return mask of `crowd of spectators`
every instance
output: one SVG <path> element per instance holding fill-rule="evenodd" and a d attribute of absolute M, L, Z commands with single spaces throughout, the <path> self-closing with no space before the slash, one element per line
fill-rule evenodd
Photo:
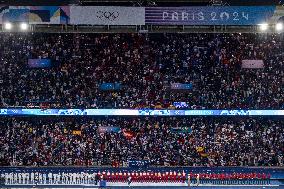
<path fill-rule="evenodd" d="M 17 34 L 7 33 L 0 35 L 0 107 L 20 106 L 24 107 L 41 106 L 55 108 L 160 108 L 173 108 L 173 102 L 186 102 L 189 109 L 282 109 L 284 104 L 284 70 L 283 52 L 284 46 L 282 35 L 274 34 L 261 35 L 257 34 L 53 34 L 39 33 Z M 52 60 L 52 67 L 41 69 L 28 68 L 28 59 L 43 59 L 48 58 Z M 245 59 L 260 59 L 264 61 L 264 69 L 241 69 L 241 62 Z M 171 83 L 192 83 L 192 90 L 171 90 L 169 87 Z M 107 91 L 99 89 L 102 83 L 119 83 L 122 87 L 118 90 Z"/>
<path fill-rule="evenodd" d="M 126 166 L 129 160 L 143 160 L 148 161 L 150 166 L 283 166 L 284 156 L 284 124 L 283 119 L 255 118 L 227 118 L 205 117 L 145 117 L 141 118 L 135 117 L 102 117 L 90 118 L 86 117 L 52 118 L 29 117 L 23 118 L 1 117 L 0 122 L 1 127 L 0 136 L 0 166 L 70 166 L 113 166 L 117 167 Z"/>

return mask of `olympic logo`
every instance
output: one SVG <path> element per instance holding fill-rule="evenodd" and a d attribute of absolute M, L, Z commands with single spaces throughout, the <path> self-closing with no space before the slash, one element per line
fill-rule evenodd
<path fill-rule="evenodd" d="M 97 11 L 97 17 L 102 20 L 106 19 L 107 20 L 113 21 L 119 17 L 119 12 L 115 11 L 116 12 L 104 11 Z"/>

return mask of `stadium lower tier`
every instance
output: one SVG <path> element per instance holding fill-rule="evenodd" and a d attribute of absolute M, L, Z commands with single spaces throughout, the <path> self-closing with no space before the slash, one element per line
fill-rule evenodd
<path fill-rule="evenodd" d="M 282 117 L 225 117 L 141 117 L 60 117 L 54 118 L 48 117 L 0 117 L 0 123 L 1 127 L 0 134 L 0 166 L 105 166 L 122 167 L 132 163 L 132 160 L 138 161 L 139 166 L 258 166 L 283 166 L 284 144 L 284 123 Z"/>

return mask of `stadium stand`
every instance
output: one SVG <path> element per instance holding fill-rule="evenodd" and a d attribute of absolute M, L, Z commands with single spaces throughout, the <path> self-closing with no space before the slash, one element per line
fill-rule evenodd
<path fill-rule="evenodd" d="M 284 106 L 283 78 L 284 73 L 283 64 L 283 44 L 282 35 L 274 34 L 261 35 L 257 34 L 47 34 L 43 33 L 23 34 L 16 34 L 9 33 L 0 35 L 1 41 L 0 47 L 1 51 L 0 102 L 0 107 L 23 107 L 78 108 L 176 108 L 173 104 L 177 101 L 186 102 L 186 108 L 197 109 L 280 109 Z M 264 61 L 263 69 L 248 69 L 242 68 L 242 60 L 253 60 L 258 59 Z M 35 68 L 28 65 L 29 59 L 51 59 L 51 64 L 46 68 Z M 173 90 L 172 86 L 177 83 L 192 86 L 186 90 Z"/>
<path fill-rule="evenodd" d="M 283 120 L 279 119 L 272 120 L 265 118 L 217 118 L 211 117 L 179 118 L 175 117 L 155 118 L 108 117 L 104 118 L 65 118 L 58 119 L 44 118 L 1 118 L 0 145 L 1 152 L 0 165 L 6 166 L 102 166 L 123 167 L 131 160 L 145 160 L 149 166 L 283 166 L 284 135 Z"/>
<path fill-rule="evenodd" d="M 162 189 L 199 187 L 206 188 L 260 188 L 284 186 L 284 41 L 284 10 L 282 1 L 208 0 L 135 0 L 131 1 L 121 0 L 68 0 L 60 1 L 3 0 L 0 9 L 0 142 L 0 188 L 126 188 L 137 187 Z"/>

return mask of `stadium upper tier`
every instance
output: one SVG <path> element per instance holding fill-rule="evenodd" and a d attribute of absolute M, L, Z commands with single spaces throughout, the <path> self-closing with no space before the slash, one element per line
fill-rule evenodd
<path fill-rule="evenodd" d="M 25 107 L 40 106 L 55 108 L 157 108 L 218 109 L 282 109 L 284 104 L 284 92 L 283 87 L 284 79 L 283 44 L 282 35 L 260 34 L 45 34 L 33 33 L 25 34 L 8 33 L 0 35 L 1 42 L 0 47 L 0 107 L 6 107 L 21 106 Z M 183 105 L 175 106 L 174 102 L 183 102 Z"/>

